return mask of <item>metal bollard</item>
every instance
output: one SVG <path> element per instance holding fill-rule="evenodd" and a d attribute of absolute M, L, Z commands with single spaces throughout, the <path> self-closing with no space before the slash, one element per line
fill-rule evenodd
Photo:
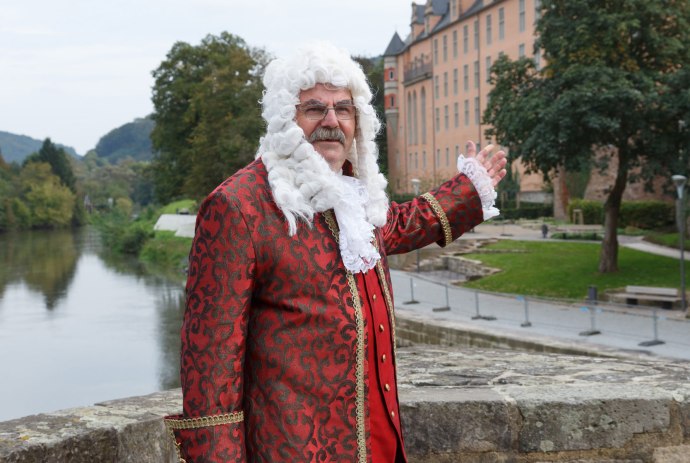
<path fill-rule="evenodd" d="M 653 327 L 654 339 L 647 341 L 641 342 L 637 345 L 642 346 L 651 346 L 658 345 L 666 343 L 658 338 L 658 322 L 657 309 L 658 308 L 654 307 L 653 312 Z"/>
<path fill-rule="evenodd" d="M 590 312 L 590 329 L 583 331 L 578 334 L 581 336 L 589 336 L 601 334 L 601 331 L 596 329 L 596 307 L 582 307 L 581 310 Z"/>
<path fill-rule="evenodd" d="M 480 314 L 479 299 L 479 292 L 475 290 L 475 305 L 476 315 L 472 317 L 472 321 L 473 320 L 481 319 L 489 321 L 496 320 L 496 317 L 492 316 L 485 316 Z"/>
<path fill-rule="evenodd" d="M 420 302 L 414 299 L 414 285 L 413 278 L 410 278 L 410 291 L 411 297 L 409 301 L 403 302 L 403 304 L 416 304 Z"/>
<path fill-rule="evenodd" d="M 524 327 L 530 327 L 533 325 L 532 324 L 529 320 L 529 313 L 528 300 L 526 297 L 522 296 L 518 296 L 517 299 L 520 300 L 524 301 L 524 303 L 525 321 L 519 326 Z"/>
<path fill-rule="evenodd" d="M 444 284 L 445 289 L 446 305 L 444 306 L 431 308 L 433 309 L 431 310 L 435 312 L 440 311 L 450 311 L 449 300 L 448 286 Z"/>

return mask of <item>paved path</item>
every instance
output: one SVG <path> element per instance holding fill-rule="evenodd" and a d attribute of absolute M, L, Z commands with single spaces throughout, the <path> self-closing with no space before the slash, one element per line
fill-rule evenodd
<path fill-rule="evenodd" d="M 678 359 L 690 360 L 690 320 L 685 319 L 681 311 L 673 310 L 632 308 L 610 305 L 587 307 L 585 302 L 551 301 L 542 299 L 482 292 L 450 285 L 441 274 L 422 274 L 393 270 L 392 277 L 396 308 L 399 316 L 409 315 L 442 324 L 450 322 L 465 329 L 487 331 L 498 336 L 502 335 L 515 336 L 549 344 L 555 340 L 569 344 L 576 348 L 596 350 L 598 345 L 632 354 L 652 355 Z M 656 341 L 664 342 L 650 346 L 639 346 L 642 342 Z M 599 330 L 601 334 L 589 335 L 581 334 Z M 448 305 L 450 310 L 437 311 Z M 409 304 L 409 300 L 418 300 L 416 304 Z M 523 327 L 524 322 L 529 322 L 531 326 Z"/>
<path fill-rule="evenodd" d="M 611 304 L 588 308 L 584 301 L 560 303 L 536 298 L 522 298 L 518 296 L 492 294 L 448 285 L 449 277 L 441 272 L 435 274 L 392 271 L 396 303 L 396 309 L 401 315 L 412 314 L 442 323 L 447 322 L 459 323 L 469 329 L 489 330 L 498 335 L 504 333 L 547 343 L 556 340 L 589 349 L 600 345 L 630 353 L 656 355 L 670 358 L 690 360 L 690 320 L 686 320 L 682 311 L 645 308 L 631 308 Z M 544 240 L 537 224 L 533 229 L 513 224 L 504 224 L 487 222 L 476 227 L 473 233 L 466 233 L 460 240 L 470 240 L 491 238 L 523 240 Z M 680 251 L 642 241 L 641 237 L 619 236 L 620 245 L 638 250 L 680 259 Z M 412 290 L 419 304 L 405 304 L 410 298 Z M 639 342 L 664 341 L 658 345 L 640 346 Z M 448 311 L 434 311 L 433 307 L 442 307 L 447 305 L 452 309 Z M 600 330 L 600 334 L 586 336 L 579 333 Z M 496 321 L 477 318 L 477 309 L 480 316 L 495 317 Z M 528 327 L 520 326 L 527 321 L 532 324 Z M 448 291 L 448 304 L 446 300 L 446 287 Z"/>

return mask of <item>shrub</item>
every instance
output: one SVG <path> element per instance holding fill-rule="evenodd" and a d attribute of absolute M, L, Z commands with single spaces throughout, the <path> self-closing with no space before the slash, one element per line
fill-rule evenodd
<path fill-rule="evenodd" d="M 674 209 L 673 204 L 660 201 L 628 201 L 622 203 L 619 218 L 619 227 L 623 228 L 627 227 L 631 227 L 648 230 L 662 228 L 673 223 L 674 217 Z M 571 220 L 573 219 L 573 211 L 579 208 L 582 212 L 584 224 L 602 224 L 604 221 L 604 216 L 603 203 L 596 201 L 576 199 L 571 201 L 568 207 L 568 213 Z"/>

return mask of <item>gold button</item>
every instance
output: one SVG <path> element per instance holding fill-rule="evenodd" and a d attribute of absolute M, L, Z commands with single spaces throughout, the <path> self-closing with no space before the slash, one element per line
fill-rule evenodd
<path fill-rule="evenodd" d="M 395 415 L 395 412 L 393 411 L 391 411 L 391 415 L 394 419 Z"/>
<path fill-rule="evenodd" d="M 378 328 L 380 332 L 383 332 L 384 330 L 384 325 L 382 324 L 380 324 Z"/>
<path fill-rule="evenodd" d="M 386 391 L 390 391 L 390 385 L 386 383 L 384 386 L 384 388 Z"/>
<path fill-rule="evenodd" d="M 373 296 L 373 300 L 376 300 L 377 299 L 377 295 L 375 293 Z"/>
<path fill-rule="evenodd" d="M 385 362 L 386 360 L 386 354 L 383 354 L 381 358 L 382 362 Z"/>

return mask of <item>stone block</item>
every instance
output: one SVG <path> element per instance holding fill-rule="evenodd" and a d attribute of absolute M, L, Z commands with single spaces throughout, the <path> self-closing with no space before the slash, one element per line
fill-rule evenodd
<path fill-rule="evenodd" d="M 408 454 L 418 456 L 433 454 L 459 454 L 463 452 L 505 452 L 510 450 L 516 437 L 514 432 L 519 416 L 517 410 L 492 390 L 475 390 L 448 388 L 441 388 L 431 390 L 418 391 L 410 390 L 401 391 L 401 413 Z"/>

